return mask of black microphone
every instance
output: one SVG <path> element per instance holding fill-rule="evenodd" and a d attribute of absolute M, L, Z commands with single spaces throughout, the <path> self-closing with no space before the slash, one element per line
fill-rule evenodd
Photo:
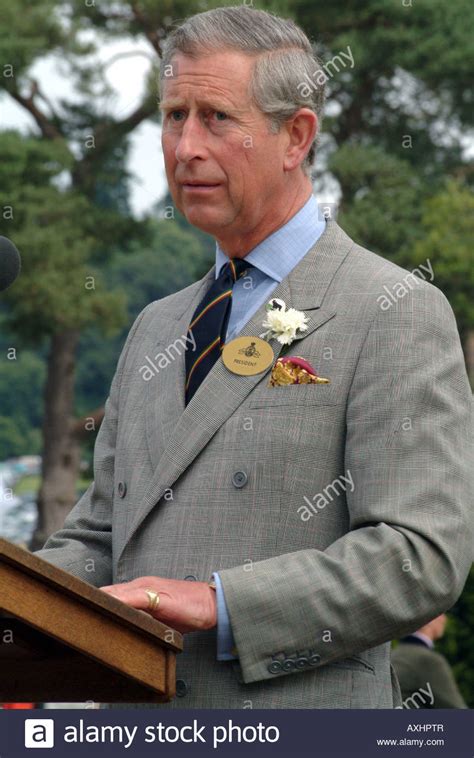
<path fill-rule="evenodd" d="M 21 261 L 19 253 L 15 245 L 9 240 L 6 237 L 0 236 L 0 291 L 4 291 L 15 281 L 19 274 L 21 267 Z"/>

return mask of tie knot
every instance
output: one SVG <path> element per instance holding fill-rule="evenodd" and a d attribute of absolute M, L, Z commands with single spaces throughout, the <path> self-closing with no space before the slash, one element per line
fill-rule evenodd
<path fill-rule="evenodd" d="M 240 277 L 244 275 L 248 269 L 252 267 L 251 263 L 246 261 L 245 258 L 241 259 L 237 258 L 232 258 L 226 263 L 221 272 L 221 276 L 223 275 L 225 276 L 230 275 L 233 282 L 237 281 Z"/>

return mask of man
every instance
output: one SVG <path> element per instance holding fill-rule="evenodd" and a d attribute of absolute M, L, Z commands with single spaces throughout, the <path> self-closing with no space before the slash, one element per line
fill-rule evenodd
<path fill-rule="evenodd" d="M 392 662 L 399 681 L 403 700 L 403 708 L 424 708 L 428 709 L 453 708 L 463 709 L 467 708 L 447 660 L 434 649 L 434 642 L 443 636 L 447 621 L 447 616 L 443 613 L 436 617 L 412 634 L 401 639 L 399 644 L 392 652 Z"/>
<path fill-rule="evenodd" d="M 401 702 L 398 684 L 390 668 L 390 639 L 413 630 L 452 604 L 462 590 L 471 562 L 468 448 L 469 389 L 453 313 L 440 290 L 419 281 L 390 308 L 381 308 L 380 297 L 408 273 L 355 244 L 332 219 L 326 225 L 318 213 L 309 176 L 323 100 L 321 70 L 307 38 L 294 23 L 244 6 L 210 11 L 191 17 L 167 39 L 162 62 L 163 149 L 168 182 L 176 206 L 192 224 L 216 237 L 216 265 L 198 282 L 145 308 L 133 325 L 118 364 L 95 449 L 95 481 L 39 555 L 187 634 L 185 652 L 178 657 L 177 696 L 168 707 L 341 708 L 391 708 Z M 302 359 L 309 368 L 301 382 L 272 386 L 297 376 Z M 313 76 L 314 88 L 298 86 Z M 250 374 L 235 373 L 238 361 Z M 293 363 L 276 365 L 282 355 Z"/>

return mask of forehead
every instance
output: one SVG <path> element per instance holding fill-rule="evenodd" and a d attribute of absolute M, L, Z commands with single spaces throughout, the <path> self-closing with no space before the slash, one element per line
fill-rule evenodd
<path fill-rule="evenodd" d="M 231 105 L 242 105 L 249 101 L 248 86 L 255 58 L 236 51 L 218 51 L 194 58 L 179 53 L 172 57 L 170 68 L 166 71 L 162 82 L 161 107 L 167 107 L 175 101 L 182 98 L 199 100 L 205 98 L 213 98 L 218 103 L 223 101 Z"/>

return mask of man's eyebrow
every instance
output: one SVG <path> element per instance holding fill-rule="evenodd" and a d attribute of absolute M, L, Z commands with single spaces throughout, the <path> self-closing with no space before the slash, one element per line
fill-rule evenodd
<path fill-rule="evenodd" d="M 200 107 L 210 108 L 216 111 L 231 112 L 235 112 L 237 111 L 236 107 L 229 104 L 220 103 L 209 101 L 201 101 L 198 103 Z M 159 109 L 163 111 L 181 108 L 185 107 L 182 101 L 183 100 L 175 99 L 166 100 L 159 102 Z"/>
<path fill-rule="evenodd" d="M 166 101 L 161 101 L 159 104 L 159 109 L 162 110 L 168 110 L 172 108 L 178 107 L 180 105 L 180 101 L 174 100 L 173 100 Z"/>

